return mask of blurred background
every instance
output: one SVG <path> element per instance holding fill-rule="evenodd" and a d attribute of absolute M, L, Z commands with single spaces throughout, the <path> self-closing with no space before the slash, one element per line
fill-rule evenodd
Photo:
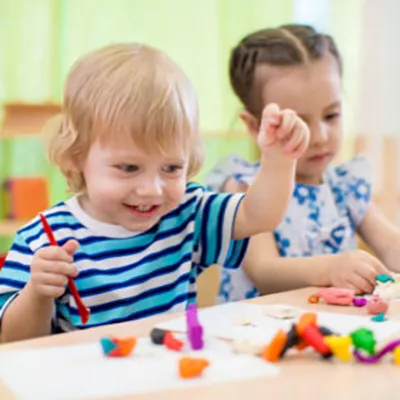
<path fill-rule="evenodd" d="M 247 137 L 237 116 L 240 107 L 229 86 L 227 68 L 230 51 L 240 38 L 254 30 L 294 22 L 311 24 L 335 37 L 344 58 L 345 142 L 342 157 L 348 157 L 359 151 L 367 151 L 374 163 L 375 196 L 387 215 L 397 219 L 398 201 L 398 153 L 400 133 L 399 111 L 400 101 L 400 49 L 398 43 L 400 28 L 397 19 L 400 14 L 400 0 L 130 0 L 0 0 L 0 182 L 2 189 L 0 223 L 0 251 L 5 251 L 14 232 L 28 216 L 29 210 L 42 204 L 52 204 L 66 198 L 64 180 L 46 161 L 43 145 L 37 134 L 45 117 L 57 111 L 60 104 L 64 79 L 70 67 L 78 57 L 90 50 L 113 42 L 130 41 L 143 42 L 164 50 L 185 70 L 197 89 L 200 107 L 200 127 L 206 144 L 207 158 L 203 171 L 196 179 L 201 182 L 205 173 L 224 155 L 235 152 L 251 160 L 255 157 L 255 149 Z"/>

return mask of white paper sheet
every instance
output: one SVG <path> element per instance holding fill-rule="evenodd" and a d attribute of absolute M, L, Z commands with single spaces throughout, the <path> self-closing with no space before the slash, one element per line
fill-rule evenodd
<path fill-rule="evenodd" d="M 207 358 L 211 365 L 203 372 L 203 376 L 187 380 L 181 379 L 178 374 L 178 360 L 183 354 L 170 351 L 161 346 L 152 345 L 148 339 L 140 339 L 131 356 L 126 358 L 108 358 L 103 355 L 99 342 L 73 346 L 0 352 L 0 376 L 17 400 L 67 400 L 90 399 L 111 396 L 130 395 L 149 392 L 211 384 L 226 381 L 234 381 L 277 375 L 278 368 L 254 356 L 234 354 L 227 343 L 214 338 L 207 338 L 205 349 L 184 354 Z"/>
<path fill-rule="evenodd" d="M 297 318 L 286 320 L 275 319 L 267 316 L 265 310 L 266 306 L 246 303 L 234 302 L 199 310 L 199 320 L 203 326 L 206 334 L 228 339 L 246 339 L 263 343 L 267 343 L 280 328 L 285 329 L 289 329 L 291 325 Z M 400 337 L 400 321 L 396 320 L 389 320 L 380 323 L 371 321 L 371 316 L 354 316 L 342 314 L 323 312 L 317 312 L 319 325 L 327 327 L 339 334 L 345 335 L 361 327 L 369 328 L 373 330 L 378 341 L 393 335 L 398 332 Z M 186 328 L 185 318 L 178 318 L 158 325 L 158 327 L 179 332 L 184 332 Z M 247 326 L 241 326 L 234 322 L 244 316 L 251 321 L 253 325 Z M 288 305 L 281 304 L 267 307 L 281 308 L 292 307 Z"/>

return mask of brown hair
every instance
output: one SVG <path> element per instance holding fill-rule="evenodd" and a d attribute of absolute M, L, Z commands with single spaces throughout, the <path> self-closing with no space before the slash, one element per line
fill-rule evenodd
<path fill-rule="evenodd" d="M 49 158 L 61 171 L 67 180 L 69 190 L 75 193 L 83 191 L 85 187 L 83 174 L 75 167 L 84 160 L 91 144 L 98 139 L 103 144 L 110 145 L 117 135 L 124 135 L 145 151 L 166 153 L 182 145 L 189 155 L 188 177 L 191 177 L 199 171 L 203 162 L 203 149 L 198 127 L 197 97 L 191 82 L 177 64 L 161 51 L 141 44 L 130 43 L 111 45 L 91 52 L 80 59 L 72 68 L 66 81 L 62 115 L 51 122 L 46 128 L 50 131 Z"/>
<path fill-rule="evenodd" d="M 256 67 L 260 65 L 267 65 L 275 67 L 282 67 L 306 65 L 310 62 L 323 58 L 329 52 L 336 60 L 341 75 L 343 67 L 341 56 L 334 40 L 331 36 L 317 32 L 313 27 L 305 25 L 291 24 L 272 29 L 266 29 L 255 32 L 243 38 L 236 47 L 232 50 L 229 67 L 230 81 L 234 91 L 248 111 L 258 117 L 261 113 L 260 94 L 255 89 L 255 79 Z"/>

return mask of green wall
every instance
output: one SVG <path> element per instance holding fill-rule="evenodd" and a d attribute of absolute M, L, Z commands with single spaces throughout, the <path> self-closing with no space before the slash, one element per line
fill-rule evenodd
<path fill-rule="evenodd" d="M 30 102 L 60 101 L 64 79 L 70 66 L 79 56 L 92 49 L 115 41 L 139 41 L 161 48 L 171 55 L 183 68 L 192 80 L 198 92 L 200 108 L 200 126 L 205 138 L 207 157 L 203 172 L 198 177 L 199 181 L 216 161 L 224 155 L 236 151 L 249 158 L 254 157 L 254 147 L 246 136 L 224 134 L 231 130 L 241 131 L 242 127 L 237 117 L 240 107 L 229 87 L 227 66 L 230 49 L 243 35 L 256 29 L 292 22 L 292 0 L 81 0 L 0 0 L 0 103 L 9 101 Z M 37 174 L 47 174 L 51 183 L 51 199 L 54 203 L 65 197 L 65 187 L 62 177 L 47 164 L 41 141 L 33 139 L 20 139 L 0 142 L 0 181 L 6 176 Z M 346 14 L 344 25 L 350 26 L 355 23 L 348 13 L 348 3 L 353 3 L 351 14 L 356 14 L 361 0 L 350 2 L 338 0 L 335 4 L 335 15 Z M 337 23 L 336 31 L 344 45 L 347 39 Z"/>

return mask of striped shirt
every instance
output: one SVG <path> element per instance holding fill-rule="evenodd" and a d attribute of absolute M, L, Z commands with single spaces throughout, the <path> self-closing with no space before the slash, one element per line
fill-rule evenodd
<path fill-rule="evenodd" d="M 144 232 L 128 231 L 122 227 L 93 220 L 80 206 L 76 196 L 45 211 L 45 215 L 60 246 L 70 239 L 76 239 L 80 245 L 74 256 L 74 264 L 78 268 L 79 274 L 75 281 L 78 290 L 85 304 L 92 311 L 88 323 L 83 326 L 73 297 L 67 289 L 64 295 L 56 299 L 53 320 L 54 331 L 65 331 L 139 319 L 160 313 L 182 311 L 196 299 L 196 277 L 208 266 L 215 263 L 233 268 L 239 268 L 247 247 L 248 240 L 231 240 L 237 208 L 243 198 L 243 194 L 217 194 L 208 192 L 200 185 L 189 183 L 180 206 L 163 217 L 155 226 Z M 7 307 L 29 280 L 32 257 L 37 250 L 49 244 L 39 219 L 35 219 L 17 232 L 0 274 L 0 318 Z"/>

